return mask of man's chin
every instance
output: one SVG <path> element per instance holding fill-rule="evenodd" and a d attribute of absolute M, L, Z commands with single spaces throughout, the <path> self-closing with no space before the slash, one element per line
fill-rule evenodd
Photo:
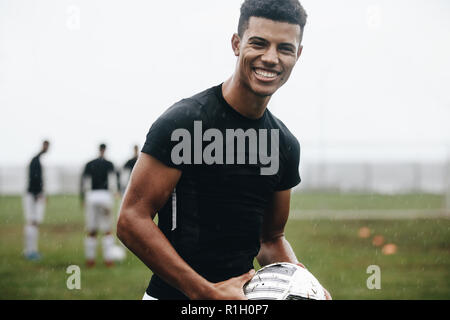
<path fill-rule="evenodd" d="M 253 91 L 256 96 L 264 98 L 269 97 L 270 97 L 276 92 L 278 88 L 269 87 L 259 86 L 254 86 L 252 91 Z"/>

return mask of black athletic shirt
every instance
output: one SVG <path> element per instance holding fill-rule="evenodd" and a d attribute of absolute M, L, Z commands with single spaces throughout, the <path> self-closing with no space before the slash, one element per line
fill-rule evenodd
<path fill-rule="evenodd" d="M 126 162 L 123 167 L 124 170 L 129 170 L 130 174 L 133 169 L 137 161 L 138 157 L 133 157 Z M 120 190 L 123 192 L 125 192 L 126 185 L 122 186 L 121 185 L 120 173 L 118 170 L 117 175 L 118 179 L 117 180 L 118 190 Z"/>
<path fill-rule="evenodd" d="M 32 158 L 32 159 L 29 166 L 28 179 L 28 186 L 27 191 L 35 196 L 41 193 L 42 193 L 44 185 L 43 184 L 42 169 L 40 161 L 40 157 L 42 153 L 39 153 L 39 154 Z"/>
<path fill-rule="evenodd" d="M 253 268 L 253 260 L 260 248 L 260 235 L 264 211 L 274 192 L 292 188 L 300 182 L 299 167 L 300 147 L 298 141 L 282 123 L 267 110 L 261 118 L 257 120 L 246 118 L 232 108 L 225 100 L 222 94 L 222 86 L 219 85 L 175 104 L 154 122 L 149 131 L 142 152 L 149 154 L 168 166 L 182 170 L 182 175 L 172 195 L 158 213 L 159 227 L 183 259 L 197 272 L 211 282 L 219 282 L 243 274 Z M 194 121 L 201 121 L 203 133 L 209 128 L 218 129 L 223 135 L 223 146 L 225 143 L 227 129 L 257 130 L 266 129 L 270 138 L 271 129 L 279 129 L 279 170 L 273 175 L 261 175 L 262 163 L 250 164 L 248 144 L 245 150 L 245 164 L 194 164 L 178 163 L 171 158 L 172 149 L 182 140 L 171 141 L 172 131 L 182 128 L 190 133 L 192 145 L 194 144 Z M 181 292 L 170 286 L 154 273 L 146 292 L 157 299 L 188 299 Z M 202 144 L 203 149 L 212 142 L 207 141 Z M 194 159 L 194 146 L 192 146 L 191 158 Z M 268 148 L 270 154 L 271 144 Z"/>
<path fill-rule="evenodd" d="M 103 158 L 99 157 L 99 158 L 93 160 L 87 163 L 84 169 L 83 173 L 83 177 L 87 176 L 91 177 L 91 190 L 108 190 L 108 174 L 114 172 L 114 167 L 113 163 Z"/>
<path fill-rule="evenodd" d="M 130 159 L 125 163 L 124 168 L 124 169 L 128 169 L 128 170 L 132 171 L 132 170 L 134 167 L 135 163 L 136 163 L 138 158 L 136 157 L 134 157 Z"/>

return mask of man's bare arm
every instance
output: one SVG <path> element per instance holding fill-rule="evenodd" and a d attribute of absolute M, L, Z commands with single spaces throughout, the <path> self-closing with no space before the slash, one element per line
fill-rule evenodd
<path fill-rule="evenodd" d="M 288 219 L 290 207 L 290 200 L 291 190 L 284 190 L 275 193 L 265 213 L 262 231 L 261 242 L 261 247 L 257 257 L 258 262 L 262 266 L 277 262 L 290 262 L 304 267 L 304 265 L 298 262 L 297 258 L 292 248 L 284 235 L 284 230 Z M 328 291 L 324 287 L 325 295 L 328 300 L 332 299 Z"/>
<path fill-rule="evenodd" d="M 297 258 L 289 243 L 285 238 L 284 233 L 284 229 L 289 215 L 290 197 L 290 190 L 275 192 L 265 213 L 261 238 L 261 248 L 257 257 L 258 262 L 262 266 L 277 262 L 288 262 L 297 264 L 298 262 Z"/>
<path fill-rule="evenodd" d="M 245 299 L 242 290 L 243 284 L 251 278 L 252 274 L 247 273 L 239 277 L 233 278 L 223 282 L 214 284 L 209 282 L 193 270 L 179 255 L 153 220 L 158 210 L 163 206 L 174 189 L 181 176 L 181 171 L 173 168 L 168 167 L 156 159 L 142 152 L 135 166 L 121 206 L 119 219 L 117 227 L 117 234 L 120 240 L 154 272 L 174 287 L 178 289 L 191 299 Z"/>

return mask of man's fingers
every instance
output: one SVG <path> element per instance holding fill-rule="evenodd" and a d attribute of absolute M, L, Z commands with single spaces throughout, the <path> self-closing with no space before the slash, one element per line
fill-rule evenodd
<path fill-rule="evenodd" d="M 332 298 L 329 292 L 324 288 L 323 289 L 325 294 L 326 300 L 332 300 Z"/>
<path fill-rule="evenodd" d="M 255 271 L 256 270 L 252 269 L 250 271 L 244 274 L 239 277 L 239 280 L 244 284 L 252 279 L 255 273 Z"/>

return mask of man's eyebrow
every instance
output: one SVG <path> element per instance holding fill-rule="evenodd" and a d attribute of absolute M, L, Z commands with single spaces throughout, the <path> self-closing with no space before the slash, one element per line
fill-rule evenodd
<path fill-rule="evenodd" d="M 249 40 L 250 41 L 256 40 L 259 41 L 267 42 L 267 40 L 263 38 L 256 36 L 252 36 L 254 37 L 250 37 Z"/>
<path fill-rule="evenodd" d="M 257 36 L 253 36 L 248 39 L 249 43 L 251 41 L 259 41 L 267 43 L 269 41 L 265 39 Z M 289 46 L 295 49 L 296 46 L 292 43 L 288 42 L 284 42 L 279 44 L 279 45 L 284 46 Z"/>

